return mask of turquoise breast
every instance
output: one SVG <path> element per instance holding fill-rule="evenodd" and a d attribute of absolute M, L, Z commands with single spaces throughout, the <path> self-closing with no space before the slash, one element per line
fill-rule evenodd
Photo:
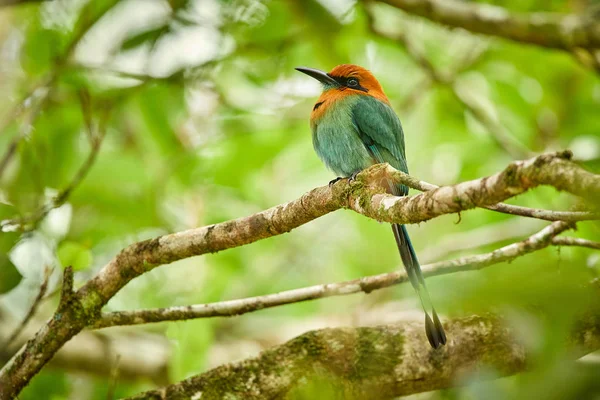
<path fill-rule="evenodd" d="M 313 133 L 313 146 L 318 156 L 337 176 L 348 177 L 376 163 L 360 138 L 358 129 L 354 123 L 352 113 L 352 108 L 360 95 L 348 96 L 329 105 L 322 106 L 328 106 L 327 110 L 319 120 L 314 122 L 312 127 Z"/>

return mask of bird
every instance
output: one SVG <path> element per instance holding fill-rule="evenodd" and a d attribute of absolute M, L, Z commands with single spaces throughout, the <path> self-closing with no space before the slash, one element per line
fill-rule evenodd
<path fill-rule="evenodd" d="M 329 73 L 314 68 L 298 67 L 294 69 L 319 81 L 323 87 L 322 93 L 315 104 L 310 115 L 313 146 L 318 156 L 330 170 L 338 176 L 330 184 L 344 178 L 354 179 L 359 172 L 375 164 L 386 163 L 403 172 L 408 173 L 405 151 L 404 134 L 400 120 L 394 111 L 380 84 L 370 71 L 357 65 L 349 64 L 335 66 Z M 425 325 L 426 335 L 431 346 L 436 350 L 446 343 L 446 334 L 431 301 L 417 256 L 405 226 L 401 224 L 392 224 L 392 229 L 399 252 L 410 282 L 418 295 L 425 314 Z M 389 182 L 387 186 L 390 193 L 397 196 L 404 196 L 408 194 L 408 186 Z"/>

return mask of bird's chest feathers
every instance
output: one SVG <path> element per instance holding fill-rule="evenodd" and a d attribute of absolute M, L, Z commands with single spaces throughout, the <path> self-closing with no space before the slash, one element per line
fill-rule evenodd
<path fill-rule="evenodd" d="M 316 153 L 330 169 L 340 176 L 348 176 L 372 165 L 374 161 L 361 139 L 357 128 L 353 120 L 353 108 L 358 100 L 358 96 L 337 97 L 333 96 L 322 96 L 316 104 L 311 116 L 311 126 L 313 134 L 313 143 Z"/>

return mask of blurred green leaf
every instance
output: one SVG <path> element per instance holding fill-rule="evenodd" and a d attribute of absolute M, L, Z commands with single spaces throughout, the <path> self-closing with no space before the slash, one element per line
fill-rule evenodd
<path fill-rule="evenodd" d="M 242 15 L 242 18 L 252 26 L 245 29 L 245 35 L 241 36 L 239 40 L 251 42 L 254 45 L 260 44 L 264 45 L 275 44 L 275 40 L 280 40 L 288 36 L 292 32 L 293 22 L 293 16 L 287 11 L 285 2 L 274 2 L 269 5 L 268 9 L 264 9 L 259 6 L 253 7 L 248 7 Z"/>
<path fill-rule="evenodd" d="M 242 217 L 291 200 L 333 178 L 314 154 L 308 117 L 320 91 L 317 83 L 292 69 L 300 65 L 324 69 L 348 62 L 366 66 L 376 75 L 403 123 L 410 174 L 443 185 L 494 174 L 513 161 L 451 91 L 462 83 L 481 104 L 491 102 L 493 116 L 513 136 L 536 152 L 571 147 L 589 170 L 600 170 L 598 143 L 600 88 L 597 74 L 580 66 L 570 54 L 450 30 L 376 2 L 367 6 L 375 11 L 375 22 L 391 32 L 403 29 L 439 71 L 451 73 L 468 53 L 483 43 L 486 54 L 457 77 L 456 85 L 434 82 L 398 42 L 377 37 L 369 29 L 369 19 L 361 2 L 309 0 L 272 1 L 252 0 L 195 1 L 173 0 L 124 2 L 116 0 L 83 1 L 13 8 L 8 19 L 0 17 L 0 116 L 10 122 L 0 137 L 0 156 L 15 136 L 24 136 L 0 180 L 1 220 L 35 210 L 71 181 L 91 150 L 78 93 L 89 92 L 94 113 L 113 104 L 102 147 L 87 176 L 67 200 L 73 212 L 66 242 L 50 242 L 62 264 L 87 269 L 94 259 L 109 260 L 130 243 L 168 233 Z M 599 273 L 600 257 L 591 249 L 553 247 L 474 273 L 451 274 L 427 279 L 432 299 L 445 318 L 494 311 L 515 317 L 535 344 L 529 372 L 513 378 L 483 381 L 498 376 L 498 371 L 483 371 L 470 377 L 464 388 L 426 394 L 432 399 L 513 398 L 586 398 L 599 368 L 582 371 L 565 358 L 564 338 L 578 312 L 597 300 L 583 288 Z M 389 227 L 354 213 L 340 211 L 316 220 L 291 232 L 221 253 L 191 259 L 144 274 L 111 301 L 108 308 L 131 309 L 216 302 L 376 274 L 402 267 Z M 400 313 L 415 313 L 420 304 L 409 284 L 363 296 L 347 296 L 280 307 L 238 317 L 150 325 L 147 329 L 170 338 L 174 349 L 169 368 L 173 381 L 202 371 L 258 352 L 262 347 L 280 343 L 316 321 L 322 325 L 368 311 L 370 320 L 377 321 L 380 307 L 390 306 Z M 536 225 L 485 210 L 473 210 L 460 216 L 447 216 L 408 228 L 422 263 L 487 252 L 526 237 Z M 25 391 L 22 398 L 106 398 L 106 376 L 101 376 L 82 394 L 63 372 L 51 374 L 44 370 Z M 509 201 L 527 207 L 568 210 L 579 205 L 576 198 L 549 188 L 538 188 Z M 38 114 L 30 114 L 31 104 L 26 104 L 22 116 L 10 120 L 16 101 L 52 71 L 59 71 L 52 92 Z M 580 13 L 583 1 L 506 0 L 502 5 L 514 12 L 545 11 Z M 18 272 L 1 254 L 7 254 L 20 236 L 9 233 L 0 236 L 0 283 L 10 288 L 20 280 Z M 296 391 L 297 398 L 336 397 L 335 383 L 326 379 L 308 383 Z M 134 382 L 119 376 L 116 397 L 124 397 L 157 385 L 143 380 Z M 599 240 L 600 223 L 584 222 L 566 235 Z M 192 67 L 214 57 L 224 57 L 208 66 Z M 160 40 L 150 56 L 145 47 Z M 162 46 L 162 35 L 169 35 L 169 45 Z"/>
<path fill-rule="evenodd" d="M 135 34 L 127 38 L 121 45 L 120 50 L 130 50 L 137 47 L 147 43 L 151 45 L 154 45 L 158 39 L 162 36 L 166 34 L 170 31 L 169 25 L 163 25 L 158 27 L 143 31 Z"/>
<path fill-rule="evenodd" d="M 27 39 L 24 44 L 21 54 L 21 64 L 24 70 L 29 74 L 33 76 L 38 76 L 48 71 L 59 57 L 63 48 L 64 38 L 59 31 L 51 29 L 46 29 L 35 23 L 31 23 L 26 32 Z"/>
<path fill-rule="evenodd" d="M 0 295 L 8 292 L 18 285 L 22 278 L 21 274 L 19 272 L 9 259 L 6 253 L 2 251 L 5 249 L 0 249 Z"/>
<path fill-rule="evenodd" d="M 18 285 L 22 278 L 22 276 L 15 266 L 10 260 L 8 256 L 9 252 L 17 242 L 19 238 L 19 234 L 12 232 L 0 232 L 0 294 L 6 293 L 8 292 Z M 14 217 L 15 208 L 0 202 L 0 221 L 5 220 L 3 219 Z"/>
<path fill-rule="evenodd" d="M 330 38 L 330 35 L 336 34 L 341 28 L 341 23 L 319 0 L 290 0 L 287 3 L 290 8 L 290 14 L 302 19 L 301 24 L 305 24 L 313 29 L 304 34 L 313 34 L 319 36 L 322 38 Z"/>
<path fill-rule="evenodd" d="M 76 44 L 90 29 L 93 26 L 118 4 L 119 4 L 120 0 L 100 0 L 96 1 L 88 1 L 79 13 L 74 28 L 74 35 L 72 43 Z"/>
<path fill-rule="evenodd" d="M 92 261 L 92 256 L 91 251 L 79 243 L 71 241 L 63 241 L 60 245 L 57 251 L 57 255 L 63 267 L 72 266 L 74 270 L 83 270 L 90 266 Z"/>

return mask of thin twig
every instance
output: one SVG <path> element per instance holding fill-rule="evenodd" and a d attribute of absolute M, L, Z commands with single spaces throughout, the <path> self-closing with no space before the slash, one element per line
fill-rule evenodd
<path fill-rule="evenodd" d="M 431 68 L 430 62 L 425 62 L 422 66 L 426 71 L 425 77 L 418 83 L 414 87 L 401 103 L 399 109 L 407 111 L 412 108 L 425 93 L 431 88 L 433 84 L 450 84 L 454 82 L 457 77 L 466 71 L 472 68 L 485 53 L 487 50 L 487 42 L 476 46 L 472 46 L 456 63 L 456 64 L 444 72 L 438 71 Z M 375 35 L 393 42 L 398 42 L 397 38 L 385 33 L 377 28 L 375 18 L 370 7 L 366 6 L 366 14 L 369 30 Z M 415 51 L 413 56 L 420 58 L 421 54 Z M 409 41 L 406 41 L 405 45 L 409 45 Z M 398 36 L 404 36 L 401 32 Z"/>
<path fill-rule="evenodd" d="M 0 221 L 0 228 L 5 229 L 27 231 L 34 229 L 36 225 L 54 209 L 59 207 L 65 203 L 73 191 L 82 183 L 94 164 L 101 147 L 101 145 L 106 133 L 106 124 L 108 116 L 104 116 L 100 121 L 97 135 L 92 132 L 88 131 L 87 135 L 90 141 L 91 149 L 86 159 L 77 171 L 71 181 L 51 200 L 36 210 L 24 216 Z M 91 121 L 88 126 L 91 130 L 92 126 Z M 86 114 L 84 107 L 84 115 Z"/>
<path fill-rule="evenodd" d="M 413 60 L 426 74 L 432 82 L 439 84 L 450 89 L 453 95 L 486 129 L 489 133 L 491 137 L 499 147 L 507 152 L 512 158 L 517 159 L 532 156 L 532 152 L 512 135 L 507 130 L 502 124 L 497 121 L 485 108 L 480 106 L 475 100 L 462 90 L 459 90 L 456 84 L 456 75 L 461 72 L 460 68 L 451 73 L 439 70 L 415 44 L 408 33 L 409 29 L 405 27 L 403 31 L 392 35 L 377 28 L 376 23 L 369 8 L 367 8 L 367 15 L 369 15 L 369 26 L 371 31 L 378 36 L 399 43 L 405 48 L 407 53 Z M 474 57 L 470 55 L 459 63 L 459 67 L 467 67 L 476 61 L 478 56 Z"/>
<path fill-rule="evenodd" d="M 511 134 L 506 127 L 495 118 L 486 107 L 483 107 L 479 101 L 464 90 L 461 90 L 455 83 L 449 87 L 454 97 L 468 110 L 470 114 L 476 118 L 478 122 L 482 124 L 488 132 L 495 143 L 514 159 L 518 159 L 531 156 L 533 152 Z"/>
<path fill-rule="evenodd" d="M 372 291 L 409 281 L 405 270 L 370 276 L 348 281 L 318 285 L 261 296 L 213 303 L 165 308 L 103 313 L 92 327 L 96 329 L 123 325 L 133 325 L 180 320 L 240 315 L 259 310 L 283 305 L 328 297 L 348 295 L 361 292 L 368 293 Z M 464 271 L 478 270 L 502 262 L 508 262 L 526 254 L 543 249 L 552 244 L 552 239 L 557 235 L 574 226 L 565 222 L 554 222 L 523 241 L 504 246 L 492 252 L 424 265 L 422 269 L 425 276 L 433 276 Z"/>
<path fill-rule="evenodd" d="M 580 238 L 566 237 L 556 237 L 552 239 L 552 245 L 559 246 L 573 246 L 584 247 L 597 250 L 600 250 L 600 242 L 596 242 Z"/>
<path fill-rule="evenodd" d="M 182 70 L 178 70 L 174 74 L 161 76 L 144 74 L 121 70 L 115 69 L 109 66 L 88 65 L 76 64 L 72 64 L 68 66 L 70 70 L 101 74 L 113 75 L 120 78 L 127 79 L 131 79 L 142 82 L 178 82 L 184 80 L 184 74 Z M 216 64 L 223 59 L 217 59 L 205 62 L 195 68 L 205 68 Z"/>
<path fill-rule="evenodd" d="M 15 107 L 9 114 L 0 128 L 0 134 L 15 120 L 21 116 L 27 110 L 29 110 L 29 118 L 22 123 L 18 133 L 10 142 L 5 152 L 0 160 L 0 178 L 1 178 L 9 163 L 16 153 L 17 148 L 20 142 L 27 137 L 33 125 L 50 97 L 53 86 L 57 76 L 54 72 L 38 86 L 19 103 Z"/>
<path fill-rule="evenodd" d="M 441 74 L 445 83 L 448 84 L 454 82 L 458 77 L 458 76 L 471 69 L 485 53 L 487 49 L 487 44 L 483 44 L 478 46 L 473 46 L 470 51 L 466 52 L 464 56 L 460 58 L 456 64 L 446 72 Z M 430 74 L 426 74 L 425 78 L 417 84 L 409 94 L 405 98 L 400 105 L 399 108 L 406 111 L 410 110 L 427 91 L 435 84 L 441 84 L 441 81 L 434 80 Z M 378 34 L 378 30 L 374 26 L 370 29 L 375 33 Z"/>
<path fill-rule="evenodd" d="M 4 171 L 8 165 L 10 161 L 16 152 L 18 145 L 22 138 L 21 135 L 16 135 L 11 141 L 8 146 L 6 151 L 0 160 L 0 179 L 2 176 Z"/>
<path fill-rule="evenodd" d="M 115 356 L 119 356 L 117 385 L 114 397 L 118 397 L 121 382 L 126 381 L 133 382 L 150 381 L 156 384 L 169 384 L 169 373 L 172 350 L 172 345 L 165 336 L 150 334 L 146 332 L 106 332 L 84 331 L 71 340 L 53 357 L 52 367 L 65 372 L 72 372 L 76 374 L 88 374 L 96 377 L 108 387 L 115 372 Z M 0 365 L 5 362 L 34 335 L 45 318 L 40 310 L 10 348 L 0 345 Z M 43 400 L 48 398 L 41 396 L 33 399 Z M 78 395 L 72 400 L 81 399 Z M 60 318 L 59 314 L 52 318 Z"/>
<path fill-rule="evenodd" d="M 52 71 L 47 74 L 22 100 L 18 102 L 8 114 L 0 126 L 0 134 L 15 120 L 20 117 L 23 113 L 35 100 L 36 92 L 42 91 L 43 93 L 37 103 L 42 103 L 35 112 L 31 112 L 32 118 L 26 123 L 25 123 L 18 136 L 13 139 L 0 161 L 0 179 L 9 162 L 14 155 L 19 143 L 25 136 L 24 132 L 28 125 L 32 125 L 37 117 L 60 75 L 68 66 L 68 62 L 80 41 L 89 30 L 115 3 L 108 2 L 100 8 L 92 2 L 86 5 L 81 13 L 75 32 L 64 52 L 60 56 L 56 58 Z M 91 11 L 96 12 L 91 17 L 87 14 Z"/>
<path fill-rule="evenodd" d="M 550 221 L 567 221 L 574 222 L 592 220 L 600 220 L 600 213 L 588 211 L 558 211 L 541 209 L 510 205 L 503 203 L 499 203 L 499 204 L 483 207 L 490 210 L 513 215 Z"/>
<path fill-rule="evenodd" d="M 317 218 L 341 208 L 347 208 L 371 218 L 382 221 L 406 224 L 430 220 L 439 216 L 499 203 L 540 185 L 549 185 L 587 199 L 597 199 L 600 195 L 600 176 L 587 171 L 571 161 L 571 152 L 547 153 L 527 160 L 510 163 L 503 171 L 487 177 L 461 183 L 408 197 L 397 197 L 387 194 L 381 183 L 391 179 L 395 182 L 406 184 L 415 180 L 385 164 L 379 164 L 368 168 L 359 174 L 354 181 L 341 180 L 334 184 L 313 189 L 300 198 L 239 219 L 166 235 L 129 245 L 104 266 L 99 272 L 76 291 L 68 305 L 60 304 L 60 318 L 50 318 L 30 340 L 0 369 L 0 398 L 14 398 L 67 341 L 101 317 L 101 309 L 131 280 L 159 266 L 182 259 L 241 246 L 288 232 Z M 493 263 L 504 257 L 510 258 L 510 254 L 520 251 L 517 244 L 503 254 L 491 254 L 488 262 Z M 452 266 L 457 270 L 471 269 L 461 264 Z M 482 260 L 475 259 L 462 260 L 468 265 Z M 533 240 L 526 247 L 534 250 L 537 241 Z M 368 285 L 363 285 L 360 290 L 369 291 Z M 557 222 L 552 228 L 567 223 Z"/>
<path fill-rule="evenodd" d="M 91 143 L 91 150 L 87 158 L 78 171 L 71 182 L 61 192 L 54 200 L 53 208 L 59 207 L 60 205 L 64 204 L 70 195 L 81 183 L 85 178 L 94 164 L 100 149 L 103 140 L 106 134 L 107 129 L 106 125 L 108 116 L 106 116 L 100 120 L 98 132 L 96 135 L 92 132 L 88 133 Z"/>
<path fill-rule="evenodd" d="M 61 294 L 59 302 L 59 309 L 67 306 L 74 294 L 73 288 L 74 282 L 74 274 L 72 266 L 68 266 L 64 269 L 63 276 L 63 282 L 61 288 Z"/>
<path fill-rule="evenodd" d="M 13 121 L 19 117 L 37 100 L 37 96 L 45 96 L 48 87 L 55 81 L 56 77 L 55 73 L 50 73 L 38 83 L 20 100 L 14 106 L 6 115 L 3 119 L 3 121 L 0 125 L 0 134 L 11 125 Z"/>
<path fill-rule="evenodd" d="M 35 314 L 47 291 L 49 280 L 52 273 L 53 269 L 46 265 L 44 268 L 44 276 L 37 295 L 32 304 L 28 312 L 22 321 L 9 337 L 4 345 L 5 348 L 8 348 L 21 333 Z"/>
<path fill-rule="evenodd" d="M 452 254 L 463 253 L 467 251 L 474 251 L 485 246 L 488 247 L 501 242 L 505 243 L 517 241 L 524 236 L 529 236 L 537 231 L 546 224 L 544 221 L 535 219 L 509 218 L 495 223 L 491 223 L 476 227 L 470 230 L 464 231 L 459 230 L 443 235 L 441 239 L 429 243 L 425 248 L 418 250 L 420 262 L 428 263 L 446 259 Z"/>
<path fill-rule="evenodd" d="M 507 214 L 537 219 L 549 221 L 560 221 L 575 222 L 593 220 L 600 220 L 600 212 L 586 211 L 558 211 L 541 209 L 505 204 L 507 203 L 496 203 L 498 204 L 480 207 L 489 210 Z M 411 188 L 425 192 L 435 190 L 441 187 L 406 175 L 407 180 L 403 183 Z"/>

